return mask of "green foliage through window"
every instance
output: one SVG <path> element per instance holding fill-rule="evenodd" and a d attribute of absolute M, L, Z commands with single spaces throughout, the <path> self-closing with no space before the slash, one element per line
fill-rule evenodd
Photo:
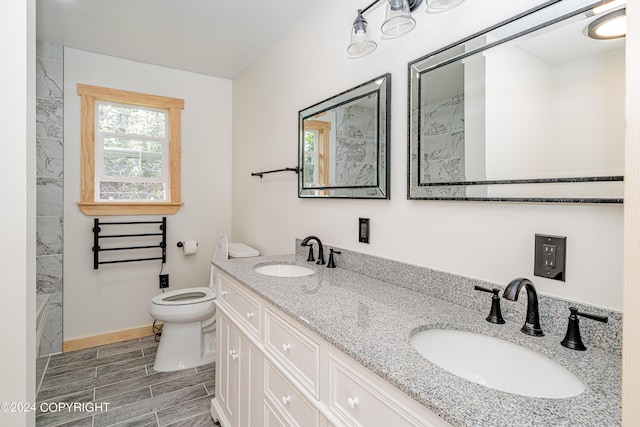
<path fill-rule="evenodd" d="M 129 139 L 104 138 L 104 168 L 103 175 L 108 176 L 133 177 L 140 177 L 161 178 L 162 143 L 154 141 L 140 141 Z"/>
<path fill-rule="evenodd" d="M 304 135 L 304 183 L 313 183 L 315 178 L 315 165 L 317 161 L 317 149 L 318 131 L 312 130 L 305 130 Z"/>
<path fill-rule="evenodd" d="M 98 106 L 98 131 L 103 133 L 138 135 L 152 137 L 165 138 L 167 135 L 167 112 L 141 108 L 142 107 L 131 107 L 113 104 L 101 103 Z"/>

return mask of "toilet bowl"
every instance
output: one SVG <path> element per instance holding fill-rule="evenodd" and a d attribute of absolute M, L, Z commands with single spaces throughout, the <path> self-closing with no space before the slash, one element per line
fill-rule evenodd
<path fill-rule="evenodd" d="M 213 362 L 215 358 L 215 307 L 216 289 L 214 281 L 215 267 L 212 262 L 219 259 L 253 257 L 259 255 L 258 251 L 244 244 L 235 242 L 231 243 L 223 236 L 218 242 L 212 261 L 209 286 L 186 288 L 163 293 L 153 297 L 150 304 L 150 315 L 158 321 L 163 322 L 162 334 L 153 367 L 154 371 L 163 372 L 191 368 Z"/>

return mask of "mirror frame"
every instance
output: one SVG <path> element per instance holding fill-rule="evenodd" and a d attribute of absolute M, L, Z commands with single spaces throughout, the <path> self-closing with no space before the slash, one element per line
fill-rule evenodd
<path fill-rule="evenodd" d="M 412 61 L 408 65 L 409 94 L 408 105 L 408 154 L 407 199 L 414 200 L 496 201 L 501 202 L 541 202 L 564 203 L 623 203 L 623 197 L 478 197 L 456 196 L 433 196 L 424 194 L 423 187 L 459 187 L 520 184 L 545 184 L 568 183 L 572 185 L 577 183 L 598 182 L 602 183 L 624 181 L 624 175 L 606 176 L 583 176 L 563 178 L 541 178 L 500 180 L 436 182 L 426 183 L 420 182 L 419 156 L 420 150 L 420 87 L 422 74 L 511 41 L 548 26 L 556 24 L 567 19 L 586 12 L 605 1 L 592 1 L 586 0 L 579 6 L 572 5 L 568 10 L 554 11 L 550 7 L 564 0 L 552 0 L 496 24 Z M 427 63 L 429 59 L 433 59 L 451 49 L 459 48 L 463 44 L 521 19 L 526 23 L 526 29 L 518 30 L 499 39 L 488 43 L 464 53 L 438 59 L 432 64 Z M 555 13 L 552 18 L 545 18 L 545 12 Z M 534 16 L 538 11 L 542 16 Z"/>
<path fill-rule="evenodd" d="M 337 198 L 360 199 L 390 199 L 390 142 L 391 94 L 391 73 L 386 73 L 327 99 L 299 111 L 298 116 L 298 198 Z M 313 187 L 305 186 L 304 179 L 304 120 L 321 113 L 326 112 L 374 93 L 377 94 L 377 160 L 376 175 L 377 181 L 374 185 L 358 186 L 319 186 Z"/>

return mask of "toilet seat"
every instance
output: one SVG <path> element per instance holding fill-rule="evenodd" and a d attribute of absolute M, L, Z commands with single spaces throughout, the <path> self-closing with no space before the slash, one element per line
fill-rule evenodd
<path fill-rule="evenodd" d="M 192 288 L 188 288 L 171 291 L 157 295 L 152 298 L 152 304 L 167 306 L 177 306 L 197 304 L 214 300 L 216 297 L 216 292 L 208 287 L 194 287 Z"/>

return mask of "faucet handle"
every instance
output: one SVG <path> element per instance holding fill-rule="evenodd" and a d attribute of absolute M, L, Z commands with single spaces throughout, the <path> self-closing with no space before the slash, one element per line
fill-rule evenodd
<path fill-rule="evenodd" d="M 566 334 L 564 338 L 561 342 L 562 345 L 570 349 L 583 351 L 587 349 L 582 342 L 579 327 L 579 320 L 577 316 L 581 316 L 590 319 L 605 323 L 608 323 L 608 317 L 581 312 L 575 307 L 569 307 L 570 313 L 569 320 Z"/>
<path fill-rule="evenodd" d="M 315 259 L 313 251 L 313 244 L 309 244 L 306 246 L 309 246 L 309 251 L 307 260 L 308 262 L 312 262 L 316 260 Z"/>
<path fill-rule="evenodd" d="M 586 313 L 578 311 L 578 309 L 574 307 L 569 307 L 571 314 L 574 314 L 583 317 L 598 321 L 604 323 L 608 323 L 608 317 L 604 316 Z"/>
<path fill-rule="evenodd" d="M 334 261 L 334 253 L 339 255 L 340 253 L 341 255 L 341 251 L 337 251 L 333 249 L 330 248 L 330 253 L 329 260 L 327 266 L 327 268 L 336 268 L 336 265 Z"/>
<path fill-rule="evenodd" d="M 502 316 L 500 306 L 500 299 L 498 295 L 500 290 L 499 288 L 488 289 L 481 286 L 476 285 L 473 290 L 481 291 L 493 294 L 492 299 L 492 304 L 490 313 L 486 320 L 491 323 L 500 324 L 504 324 L 505 322 Z"/>
<path fill-rule="evenodd" d="M 498 290 L 499 292 L 499 289 L 495 288 L 494 289 L 490 289 L 477 285 L 475 285 L 474 288 L 474 290 L 481 291 L 485 292 L 490 293 L 494 292 L 494 290 Z"/>

